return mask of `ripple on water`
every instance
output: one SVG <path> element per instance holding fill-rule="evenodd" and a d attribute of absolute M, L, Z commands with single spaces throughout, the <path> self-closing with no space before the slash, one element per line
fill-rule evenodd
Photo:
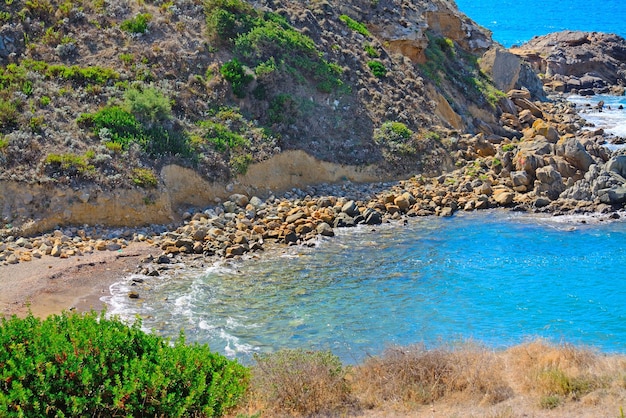
<path fill-rule="evenodd" d="M 221 262 L 204 270 L 193 270 L 172 280 L 165 277 L 147 278 L 139 290 L 143 297 L 141 302 L 127 297 L 132 277 L 111 287 L 112 296 L 107 299 L 113 313 L 131 317 L 138 314 L 144 317 L 144 327 L 175 338 L 181 327 L 185 329 L 188 340 L 202 342 L 223 353 L 247 361 L 253 352 L 268 352 L 283 347 L 332 350 L 347 362 L 358 361 L 368 354 L 377 354 L 390 344 L 424 343 L 428 346 L 472 338 L 493 347 L 504 347 L 537 337 L 596 346 L 602 350 L 626 352 L 626 276 L 623 272 L 626 256 L 622 244 L 626 238 L 626 224 L 619 222 L 600 222 L 591 218 L 541 218 L 501 212 L 459 214 L 452 219 L 430 218 L 413 219 L 405 226 L 398 224 L 358 228 L 340 231 L 334 239 L 322 239 L 315 249 L 295 247 L 265 254 L 260 259 Z"/>

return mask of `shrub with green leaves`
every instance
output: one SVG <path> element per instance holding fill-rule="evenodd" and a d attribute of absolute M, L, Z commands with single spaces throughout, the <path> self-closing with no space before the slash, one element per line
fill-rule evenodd
<path fill-rule="evenodd" d="M 223 124 L 211 121 L 204 121 L 199 123 L 200 127 L 204 128 L 205 132 L 203 138 L 209 143 L 213 145 L 216 151 L 221 152 L 236 148 L 249 146 L 249 141 L 238 133 L 233 131 Z"/>
<path fill-rule="evenodd" d="M 123 21 L 120 25 L 120 29 L 132 33 L 138 34 L 142 34 L 146 32 L 148 28 L 148 22 L 152 19 L 152 15 L 145 13 L 147 14 L 139 14 L 133 18 Z"/>
<path fill-rule="evenodd" d="M 359 22 L 358 22 L 346 15 L 342 15 L 338 18 L 343 22 L 351 29 L 356 32 L 357 32 L 366 37 L 370 37 L 370 34 L 368 30 L 365 25 Z"/>
<path fill-rule="evenodd" d="M 369 61 L 367 64 L 370 69 L 375 76 L 379 78 L 383 78 L 387 73 L 387 69 L 386 68 L 381 62 L 377 61 Z"/>
<path fill-rule="evenodd" d="M 301 82 L 308 78 L 315 82 L 317 89 L 323 92 L 330 92 L 343 85 L 340 78 L 342 71 L 340 67 L 324 60 L 312 39 L 297 30 L 281 15 L 271 12 L 261 13 L 242 0 L 208 0 L 204 3 L 208 28 L 210 34 L 221 41 L 234 44 L 234 51 L 241 63 L 254 69 L 258 76 L 278 70 Z M 257 66 L 261 67 L 257 72 Z"/>
<path fill-rule="evenodd" d="M 49 174 L 56 175 L 54 174 L 70 176 L 86 174 L 94 171 L 95 167 L 89 163 L 89 160 L 93 158 L 94 155 L 92 151 L 82 155 L 72 153 L 58 154 L 50 154 L 46 157 L 45 161 Z"/>
<path fill-rule="evenodd" d="M 158 178 L 153 170 L 144 168 L 133 168 L 132 180 L 134 184 L 140 187 L 147 188 L 155 188 L 158 184 Z"/>
<path fill-rule="evenodd" d="M 416 152 L 413 142 L 413 131 L 407 127 L 404 123 L 395 121 L 387 121 L 382 124 L 381 127 L 375 130 L 373 139 L 378 144 L 389 148 L 391 151 L 403 154 L 411 154 Z"/>
<path fill-rule="evenodd" d="M 0 129 L 4 128 L 8 128 L 16 124 L 18 120 L 19 112 L 19 107 L 17 102 L 12 100 L 7 100 L 0 97 Z"/>
<path fill-rule="evenodd" d="M 150 125 L 168 120 L 172 117 L 171 103 L 168 97 L 155 88 L 151 87 L 144 87 L 142 88 L 130 88 L 125 93 L 125 98 L 124 107 L 146 125 Z"/>
<path fill-rule="evenodd" d="M 30 315 L 23 319 L 15 317 L 0 319 L 0 417 L 63 416 L 220 416 L 236 404 L 245 391 L 248 380 L 248 370 L 241 365 L 209 350 L 206 345 L 186 344 L 183 334 L 172 343 L 158 336 L 144 333 L 139 320 L 129 327 L 117 319 L 108 319 L 102 314 L 92 312 L 87 314 L 67 313 L 51 316 L 42 321 Z"/>
<path fill-rule="evenodd" d="M 120 144 L 126 149 L 131 142 L 141 142 L 145 135 L 142 127 L 133 114 L 119 106 L 107 106 L 93 114 L 82 114 L 78 121 L 80 123 L 84 123 L 92 127 L 94 134 L 98 135 L 102 129 L 107 129 L 112 142 Z"/>
<path fill-rule="evenodd" d="M 227 62 L 220 68 L 220 72 L 225 79 L 231 83 L 234 95 L 237 97 L 242 98 L 246 96 L 246 88 L 250 82 L 254 79 L 252 75 L 246 73 L 242 64 L 235 57 L 233 59 Z"/>

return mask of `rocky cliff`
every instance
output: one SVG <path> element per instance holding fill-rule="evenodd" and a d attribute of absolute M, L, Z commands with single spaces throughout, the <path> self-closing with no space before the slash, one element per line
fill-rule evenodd
<path fill-rule="evenodd" d="M 453 166 L 446 144 L 460 132 L 473 132 L 498 124 L 497 92 L 487 75 L 479 70 L 476 59 L 492 45 L 490 34 L 459 12 L 453 2 L 441 0 L 412 2 L 397 0 L 227 2 L 223 0 L 167 2 L 103 2 L 92 0 L 76 2 L 15 0 L 4 6 L 0 19 L 0 179 L 3 183 L 0 201 L 4 223 L 17 225 L 49 218 L 59 223 L 97 222 L 136 222 L 138 214 L 119 217 L 97 203 L 119 199 L 119 194 L 133 197 L 123 205 L 139 212 L 146 202 L 160 202 L 160 196 L 169 194 L 162 169 L 173 164 L 190 169 L 210 184 L 232 184 L 253 165 L 290 150 L 301 150 L 320 161 L 342 165 L 375 167 L 381 178 L 437 172 Z M 175 199 L 175 208 L 163 203 L 164 217 L 145 216 L 145 222 L 173 217 L 183 202 Z M 85 213 L 87 203 L 95 208 Z"/>
<path fill-rule="evenodd" d="M 544 77 L 546 86 L 550 89 L 557 92 L 575 92 L 582 95 L 592 95 L 598 93 L 605 93 L 624 94 L 624 87 L 626 83 L 626 41 L 618 35 L 593 32 L 569 31 L 564 31 L 534 38 L 520 47 L 511 49 L 512 53 L 518 55 L 531 64 L 534 69 Z"/>

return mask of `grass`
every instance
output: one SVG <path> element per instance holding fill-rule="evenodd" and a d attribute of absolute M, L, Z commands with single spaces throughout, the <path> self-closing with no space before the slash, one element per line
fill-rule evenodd
<path fill-rule="evenodd" d="M 551 345 L 539 340 L 502 351 L 494 351 L 471 343 L 428 349 L 420 345 L 388 348 L 381 356 L 368 357 L 363 363 L 353 366 L 342 365 L 332 353 L 301 350 L 285 350 L 256 357 L 256 363 L 251 368 L 251 386 L 244 403 L 240 404 L 240 411 L 250 415 L 257 414 L 264 416 L 350 416 L 364 410 L 372 410 L 371 416 L 388 415 L 389 411 L 395 411 L 401 415 L 418 416 L 437 410 L 441 416 L 539 416 L 541 410 L 560 408 L 561 416 L 580 414 L 585 407 L 600 407 L 599 416 L 619 416 L 619 406 L 626 395 L 626 358 L 619 356 L 604 356 L 591 351 L 566 345 Z M 581 404 L 582 399 L 591 392 L 600 394 L 597 401 Z"/>

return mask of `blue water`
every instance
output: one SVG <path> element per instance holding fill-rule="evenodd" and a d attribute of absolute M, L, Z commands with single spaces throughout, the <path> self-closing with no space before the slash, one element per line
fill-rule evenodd
<path fill-rule="evenodd" d="M 617 34 L 626 37 L 626 3 L 622 0 L 574 0 L 562 1 L 528 0 L 524 1 L 514 0 L 456 0 L 459 9 L 473 20 L 492 31 L 494 39 L 507 47 L 524 43 L 534 37 L 556 31 L 567 30 L 597 31 Z"/>
<path fill-rule="evenodd" d="M 226 263 L 171 278 L 147 278 L 144 284 L 136 287 L 143 299 L 138 301 L 127 297 L 131 282 L 125 280 L 111 288 L 114 296 L 108 300 L 114 313 L 129 317 L 139 314 L 144 318 L 144 327 L 174 338 L 183 327 L 190 341 L 208 343 L 214 349 L 246 361 L 252 353 L 273 351 L 283 347 L 331 350 L 347 362 L 359 361 L 369 354 L 377 354 L 390 344 L 425 343 L 428 347 L 473 339 L 495 348 L 506 347 L 539 337 L 556 342 L 567 342 L 592 346 L 604 351 L 626 353 L 626 240 L 626 222 L 581 223 L 579 219 L 533 217 L 502 212 L 460 213 L 451 219 L 431 218 L 411 219 L 408 225 L 394 224 L 379 227 L 342 230 L 337 238 L 321 240 L 317 248 L 292 248 L 250 260 Z"/>

